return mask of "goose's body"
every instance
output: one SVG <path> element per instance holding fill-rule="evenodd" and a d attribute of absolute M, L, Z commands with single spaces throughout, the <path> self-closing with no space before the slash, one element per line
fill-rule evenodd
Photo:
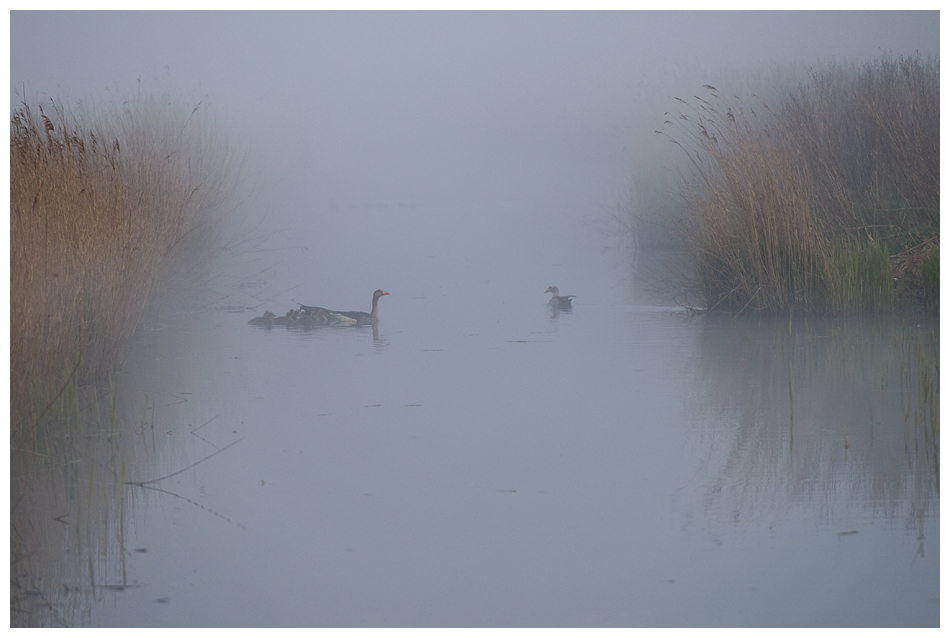
<path fill-rule="evenodd" d="M 273 325 L 276 317 L 274 313 L 267 311 L 264 315 L 260 317 L 256 317 L 248 321 L 248 325 L 252 325 L 269 326 Z"/>
<path fill-rule="evenodd" d="M 315 326 L 324 326 L 339 325 L 344 326 L 357 324 L 357 320 L 338 312 L 319 307 L 300 304 L 301 308 L 297 312 L 299 313 L 297 323 L 298 325 Z"/>
<path fill-rule="evenodd" d="M 373 323 L 372 319 L 361 322 L 358 318 L 350 316 L 350 313 L 331 313 L 330 317 L 333 323 L 343 326 L 347 326 Z M 368 313 L 359 313 L 362 315 L 368 315 Z"/>
<path fill-rule="evenodd" d="M 564 296 L 559 296 L 559 289 L 555 286 L 549 286 L 545 293 L 554 293 L 548 303 L 551 307 L 563 310 L 570 309 L 572 308 L 572 300 L 575 296 L 574 295 Z"/>
<path fill-rule="evenodd" d="M 298 318 L 298 310 L 289 310 L 285 316 L 275 318 L 272 322 L 276 325 L 294 325 Z"/>
<path fill-rule="evenodd" d="M 302 310 L 311 316 L 328 317 L 331 323 L 336 323 L 340 325 L 377 325 L 379 320 L 378 303 L 379 297 L 391 294 L 379 289 L 374 292 L 371 312 L 353 311 L 333 311 L 324 308 L 299 304 Z"/>
<path fill-rule="evenodd" d="M 322 326 L 329 325 L 336 322 L 332 318 L 329 312 L 322 308 L 314 307 L 309 307 L 312 309 L 302 308 L 297 311 L 299 315 L 297 323 L 300 325 L 315 326 Z"/>

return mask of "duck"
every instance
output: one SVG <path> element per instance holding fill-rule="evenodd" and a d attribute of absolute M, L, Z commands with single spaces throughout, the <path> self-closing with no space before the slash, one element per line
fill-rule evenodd
<path fill-rule="evenodd" d="M 390 293 L 378 288 L 373 294 L 372 310 L 369 313 L 360 311 L 334 311 L 318 307 L 299 304 L 302 310 L 312 315 L 315 313 L 319 314 L 324 313 L 339 325 L 377 325 L 379 320 L 378 301 L 381 296 L 389 295 Z"/>
<path fill-rule="evenodd" d="M 546 293 L 554 293 L 548 303 L 551 307 L 561 309 L 572 309 L 572 300 L 575 296 L 574 295 L 564 296 L 560 296 L 558 287 L 554 286 L 549 286 L 545 292 Z"/>
<path fill-rule="evenodd" d="M 252 325 L 269 326 L 273 325 L 276 317 L 277 316 L 273 313 L 267 310 L 262 317 L 256 317 L 248 321 L 248 325 Z"/>

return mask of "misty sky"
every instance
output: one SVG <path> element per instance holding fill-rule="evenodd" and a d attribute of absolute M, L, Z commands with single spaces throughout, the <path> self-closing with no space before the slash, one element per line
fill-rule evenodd
<path fill-rule="evenodd" d="M 299 171 L 284 169 L 287 178 L 327 175 L 327 190 L 374 189 L 409 198 L 434 185 L 430 179 L 405 167 L 407 159 L 448 173 L 440 178 L 460 187 L 479 169 L 492 179 L 492 167 L 464 158 L 498 151 L 499 146 L 523 149 L 527 156 L 508 158 L 511 165 L 568 149 L 569 153 L 595 163 L 616 164 L 641 126 L 651 134 L 674 94 L 698 90 L 699 84 L 716 82 L 723 72 L 763 69 L 774 62 L 812 64 L 826 59 L 863 60 L 885 51 L 939 55 L 938 13 L 859 12 L 461 13 L 13 12 L 11 17 L 11 100 L 44 96 L 89 100 L 134 92 L 140 79 L 145 90 L 169 91 L 212 110 L 218 118 L 235 123 L 243 140 L 272 162 L 298 164 Z M 459 149 L 462 153 L 446 166 L 445 149 Z"/>
<path fill-rule="evenodd" d="M 616 207 L 630 187 L 633 172 L 656 169 L 669 153 L 669 143 L 654 134 L 677 96 L 689 97 L 710 83 L 731 94 L 783 69 L 795 72 L 827 61 L 860 62 L 887 52 L 939 56 L 939 12 L 479 12 L 422 13 L 364 12 L 14 12 L 10 18 L 11 104 L 47 100 L 109 102 L 139 91 L 170 95 L 185 105 L 201 103 L 202 112 L 219 124 L 232 144 L 247 151 L 246 173 L 259 183 L 258 212 L 296 220 L 322 208 L 375 203 L 413 207 L 448 201 L 503 203 L 527 201 L 560 217 L 587 217 Z"/>

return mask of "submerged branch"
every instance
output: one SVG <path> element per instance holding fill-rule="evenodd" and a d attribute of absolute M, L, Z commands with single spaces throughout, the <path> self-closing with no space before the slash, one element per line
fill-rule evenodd
<path fill-rule="evenodd" d="M 170 478 L 186 471 L 208 460 L 218 454 L 224 451 L 243 440 L 243 437 L 235 441 L 220 449 L 206 457 L 180 470 L 168 475 L 158 478 L 146 481 L 127 481 L 126 484 L 131 485 L 135 485 L 140 487 L 144 487 L 148 484 L 156 482 Z"/>
<path fill-rule="evenodd" d="M 233 442 L 202 459 L 180 470 L 168 475 L 158 478 L 146 481 L 127 481 L 125 485 L 130 485 L 152 490 L 173 496 L 194 505 L 223 520 L 242 529 L 247 529 L 242 525 L 219 513 L 214 510 L 188 498 L 174 492 L 150 485 L 152 483 L 167 479 L 189 470 L 242 441 L 243 438 Z"/>
<path fill-rule="evenodd" d="M 235 521 L 207 507 L 188 498 L 167 490 L 142 483 L 128 482 L 129 485 L 135 485 L 144 489 L 149 489 L 176 497 L 200 508 L 217 517 L 222 519 L 228 523 L 236 526 L 242 529 L 246 530 L 247 528 Z"/>

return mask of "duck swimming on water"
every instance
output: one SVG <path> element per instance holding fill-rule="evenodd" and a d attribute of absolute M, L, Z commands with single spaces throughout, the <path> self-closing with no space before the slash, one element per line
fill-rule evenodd
<path fill-rule="evenodd" d="M 548 303 L 551 307 L 563 310 L 572 309 L 572 300 L 575 296 L 574 295 L 564 296 L 560 296 L 558 287 L 554 286 L 549 286 L 545 292 L 546 293 L 554 293 Z"/>

